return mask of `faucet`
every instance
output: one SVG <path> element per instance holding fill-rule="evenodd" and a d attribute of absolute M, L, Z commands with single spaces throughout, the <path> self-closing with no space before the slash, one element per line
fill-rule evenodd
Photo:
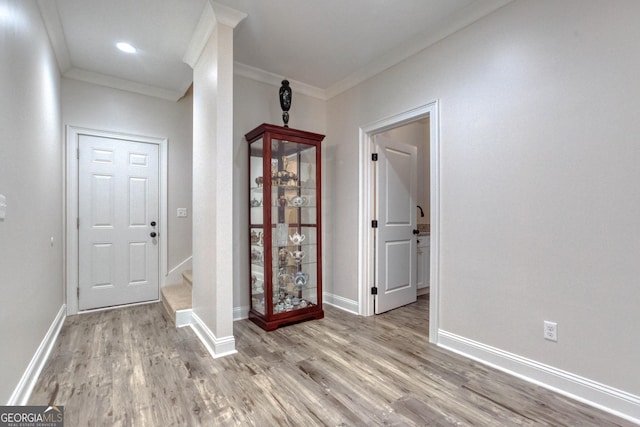
<path fill-rule="evenodd" d="M 422 217 L 424 217 L 424 213 L 422 207 L 419 205 L 417 205 L 417 208 L 420 209 L 421 214 L 419 215 Z"/>

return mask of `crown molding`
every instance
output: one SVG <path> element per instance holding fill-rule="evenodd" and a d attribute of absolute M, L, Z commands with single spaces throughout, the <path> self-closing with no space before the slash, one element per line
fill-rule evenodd
<path fill-rule="evenodd" d="M 71 69 L 72 65 L 58 9 L 56 1 L 46 0 L 38 0 L 37 4 L 49 39 L 60 71 L 63 74 Z"/>
<path fill-rule="evenodd" d="M 149 96 L 171 101 L 178 101 L 184 94 L 188 88 L 188 86 L 182 91 L 175 91 L 117 78 L 77 68 L 71 68 L 62 75 L 67 78 L 121 90 Z"/>
<path fill-rule="evenodd" d="M 514 0 L 486 0 L 482 2 L 476 1 L 441 23 L 425 38 L 416 39 L 401 49 L 396 49 L 385 55 L 381 56 L 364 67 L 325 89 L 316 87 L 299 81 L 288 79 L 296 92 L 326 101 L 356 86 L 405 60 L 509 3 Z M 180 99 L 188 88 L 181 92 L 169 90 L 100 74 L 73 67 L 67 45 L 56 2 L 49 0 L 36 0 L 61 73 L 65 77 L 82 81 L 173 101 Z M 199 22 L 195 29 L 190 42 L 183 57 L 183 61 L 193 68 L 198 60 L 217 23 L 234 28 L 247 17 L 245 13 L 210 0 L 205 3 Z M 234 74 L 277 87 L 281 86 L 282 76 L 235 61 Z"/>
<path fill-rule="evenodd" d="M 216 22 L 218 22 L 229 27 L 234 28 L 243 20 L 249 15 L 243 12 L 221 4 L 215 2 L 210 0 L 210 3 L 214 13 Z"/>
<path fill-rule="evenodd" d="M 183 56 L 183 62 L 187 63 L 192 68 L 194 68 L 201 54 L 215 27 L 215 16 L 212 8 L 209 2 L 206 2 L 198 23 L 194 31 L 185 53 Z"/>
<path fill-rule="evenodd" d="M 234 28 L 244 19 L 248 16 L 247 14 L 217 3 L 210 1 L 205 4 L 199 21 L 193 33 L 191 40 L 183 57 L 183 62 L 187 63 L 191 68 L 194 68 L 206 45 L 217 23 Z"/>
<path fill-rule="evenodd" d="M 45 0 L 38 0 L 37 4 L 49 39 L 61 74 L 67 78 L 86 82 L 98 85 L 136 93 L 172 101 L 177 101 L 182 97 L 188 88 L 188 86 L 182 91 L 175 91 L 113 77 L 94 72 L 73 67 L 63 29 L 57 5 L 55 1 Z"/>
<path fill-rule="evenodd" d="M 267 84 L 277 87 L 281 87 L 282 81 L 285 77 L 235 61 L 234 64 L 234 74 Z M 322 100 L 327 100 L 325 90 L 299 81 L 288 79 L 294 92 L 310 96 Z"/>
<path fill-rule="evenodd" d="M 338 82 L 329 86 L 325 92 L 328 100 L 346 91 L 394 66 L 464 28 L 476 21 L 513 1 L 514 0 L 487 0 L 482 2 L 476 1 L 439 23 L 429 34 L 426 38 L 422 37 L 416 39 L 406 45 L 401 49 L 395 49 L 385 55 L 379 57 L 367 65 Z"/>
<path fill-rule="evenodd" d="M 302 82 L 289 79 L 296 92 L 326 101 L 360 84 L 411 57 L 487 15 L 513 1 L 514 0 L 486 0 L 482 2 L 474 2 L 438 25 L 427 37 L 418 38 L 407 44 L 401 49 L 395 49 L 387 54 L 380 57 L 338 82 L 324 89 L 309 85 Z M 235 61 L 234 66 L 234 74 L 278 87 L 281 85 L 282 76 Z"/>

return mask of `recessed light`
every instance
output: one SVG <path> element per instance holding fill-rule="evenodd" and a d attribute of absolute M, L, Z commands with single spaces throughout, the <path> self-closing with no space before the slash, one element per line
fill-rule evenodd
<path fill-rule="evenodd" d="M 118 42 L 116 45 L 117 48 L 122 51 L 128 53 L 136 53 L 137 49 L 130 44 L 125 42 Z"/>

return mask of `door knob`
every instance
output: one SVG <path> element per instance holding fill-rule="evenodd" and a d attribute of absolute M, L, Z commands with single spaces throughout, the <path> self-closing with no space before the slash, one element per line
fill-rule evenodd
<path fill-rule="evenodd" d="M 417 229 L 415 229 L 412 231 L 414 235 L 418 235 L 419 234 L 419 230 Z"/>
<path fill-rule="evenodd" d="M 156 221 L 151 221 L 150 225 L 153 227 L 157 226 L 156 225 Z"/>
<path fill-rule="evenodd" d="M 150 235 L 150 237 L 155 238 L 157 235 L 157 233 L 155 232 L 151 232 Z"/>

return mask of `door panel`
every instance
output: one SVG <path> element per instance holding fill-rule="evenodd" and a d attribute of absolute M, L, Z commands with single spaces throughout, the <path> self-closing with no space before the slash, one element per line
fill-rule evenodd
<path fill-rule="evenodd" d="M 416 227 L 417 169 L 417 147 L 392 140 L 381 133 L 375 137 L 375 141 L 378 158 L 376 173 L 376 205 L 378 224 L 376 239 L 376 273 L 378 291 L 376 309 L 377 314 L 416 301 L 416 240 L 413 231 Z"/>
<path fill-rule="evenodd" d="M 90 263 L 91 273 L 91 286 L 96 287 L 113 287 L 114 283 L 112 265 L 114 261 L 114 256 L 113 245 L 108 243 L 96 243 L 92 246 Z"/>
<path fill-rule="evenodd" d="M 147 187 L 148 181 L 146 178 L 129 178 L 129 202 L 130 206 L 129 213 L 129 227 L 146 226 L 146 221 L 149 216 L 147 209 L 148 205 Z"/>
<path fill-rule="evenodd" d="M 147 256 L 147 242 L 131 242 L 129 248 L 129 284 L 139 283 L 138 284 L 147 282 L 147 268 L 146 264 Z"/>
<path fill-rule="evenodd" d="M 84 310 L 154 300 L 158 300 L 159 280 L 159 262 L 158 239 L 149 235 L 158 228 L 150 225 L 152 221 L 158 221 L 159 209 L 159 149 L 157 145 L 134 141 L 85 135 L 80 135 L 79 140 L 79 243 L 79 309 Z"/>
<path fill-rule="evenodd" d="M 408 152 L 404 152 L 387 147 L 383 147 L 382 150 L 384 154 L 382 160 L 385 163 L 382 169 L 385 173 L 381 177 L 386 187 L 384 194 L 388 197 L 385 204 L 386 212 L 386 225 L 411 226 L 411 222 L 412 204 L 410 190 L 416 186 L 411 184 L 411 162 L 416 160 L 415 155 L 412 159 L 412 153 Z"/>
<path fill-rule="evenodd" d="M 114 223 L 114 211 L 113 207 L 114 187 L 114 181 L 112 175 L 103 175 L 93 174 L 90 178 L 93 182 L 91 183 L 92 189 L 92 196 L 90 200 L 91 206 L 91 225 L 94 227 L 113 227 Z"/>
<path fill-rule="evenodd" d="M 396 241 L 386 242 L 386 249 L 385 247 L 386 257 L 385 264 L 388 266 L 394 266 L 394 268 L 387 268 L 386 273 L 384 294 L 394 291 L 398 291 L 411 286 L 410 257 L 411 246 L 410 242 L 404 241 Z"/>

